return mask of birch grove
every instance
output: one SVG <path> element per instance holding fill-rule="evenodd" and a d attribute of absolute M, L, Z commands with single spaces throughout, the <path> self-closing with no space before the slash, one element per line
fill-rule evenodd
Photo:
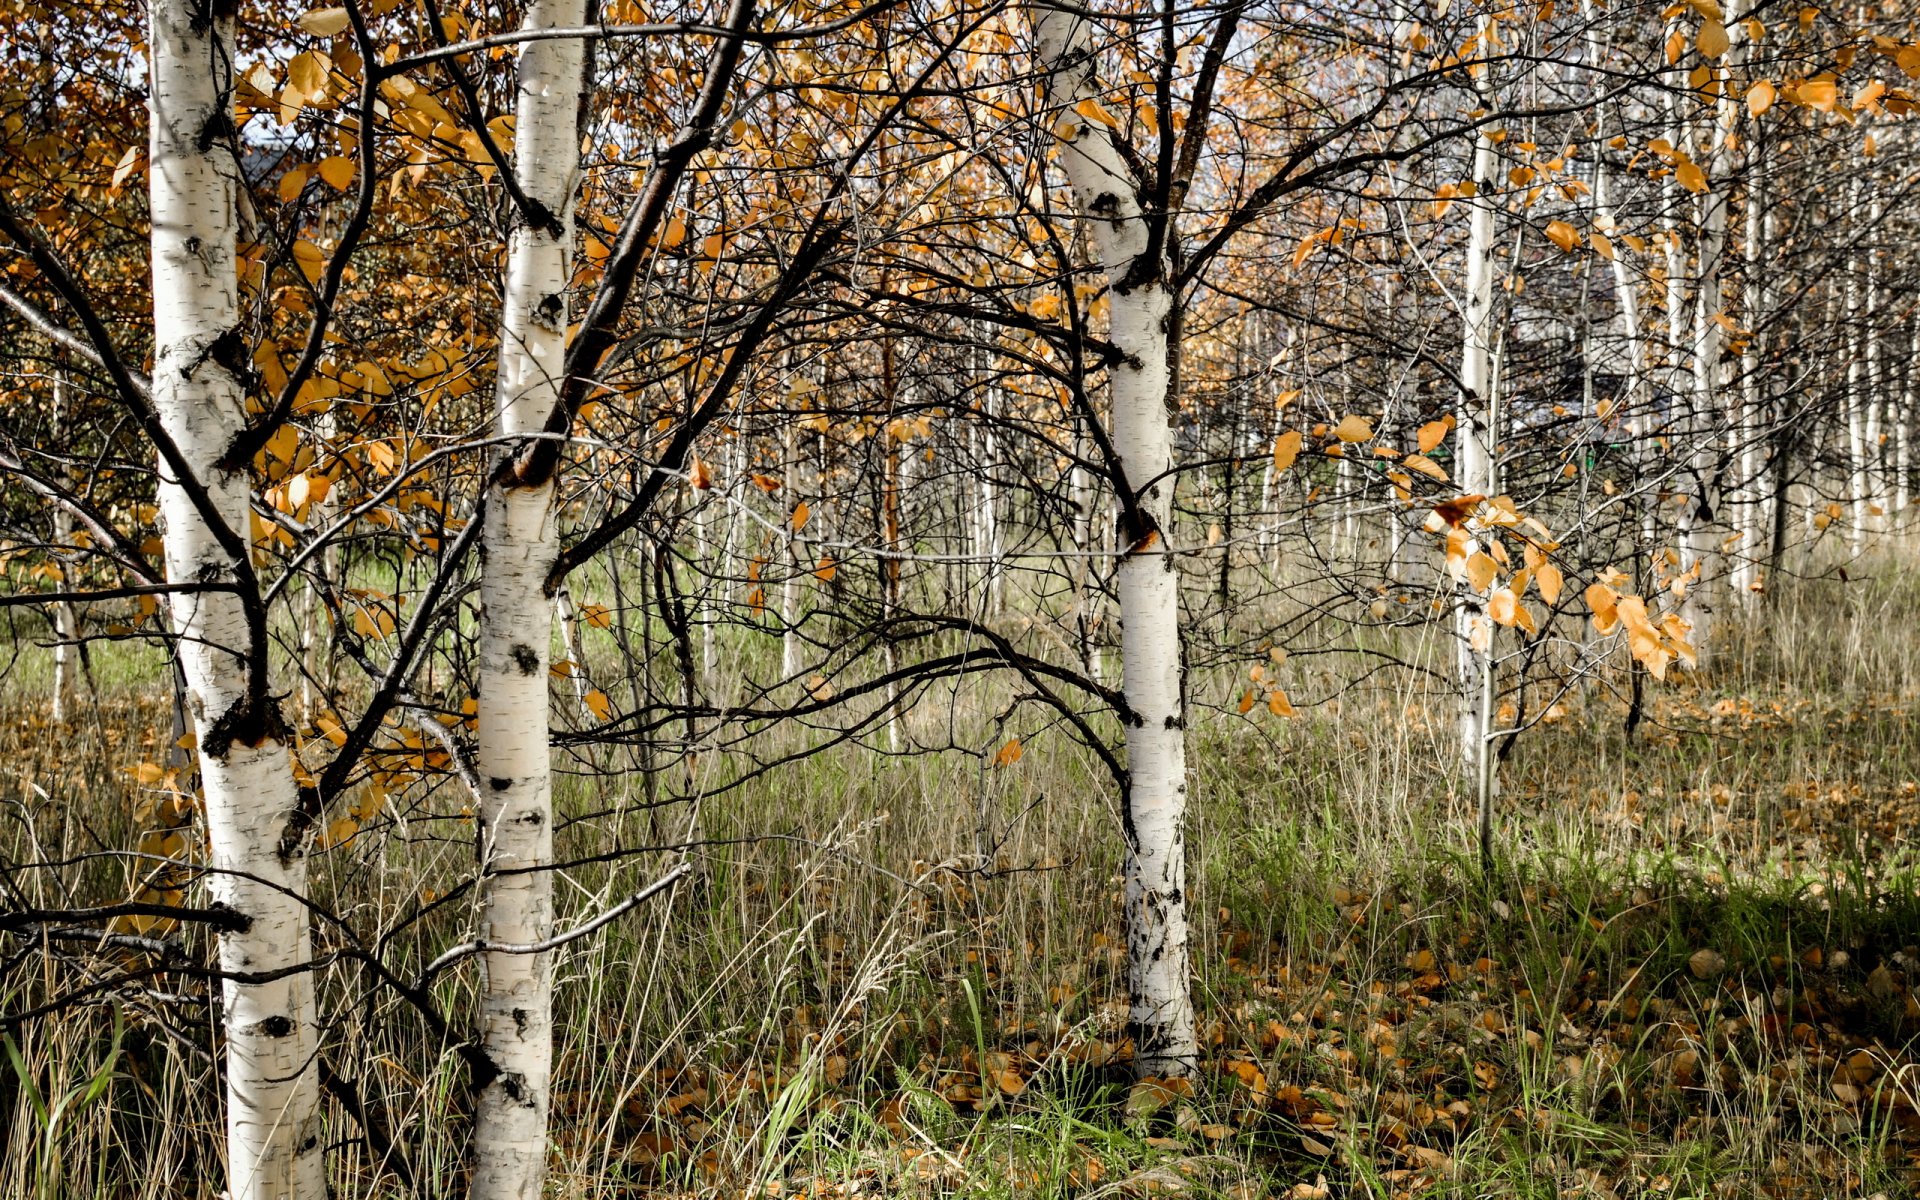
<path fill-rule="evenodd" d="M 1729 1142 L 1729 1120 L 1789 1136 L 1753 1097 L 1809 1093 L 1799 1116 L 1888 1131 L 1873 1147 L 1836 1125 L 1778 1161 L 1865 1193 L 1920 1126 L 1894 1084 L 1909 1064 L 1904 805 L 1903 729 L 1919 333 L 1913 13 L 1740 5 L 1063 4 L 349 0 L 298 11 L 190 0 L 0 0 L 0 620 L 4 620 L 0 996 L 7 1194 L 510 1197 L 1009 1189 L 1020 1196 L 1186 1188 L 1311 1200 L 1391 1183 L 1396 1193 L 1538 1175 L 1559 1191 L 1656 1192 L 1653 1140 Z M 1514 1167 L 1515 1115 L 1554 1108 L 1609 1122 L 1613 1159 L 1563 1144 Z M 1535 1078 L 1550 1030 L 1564 1077 Z"/>

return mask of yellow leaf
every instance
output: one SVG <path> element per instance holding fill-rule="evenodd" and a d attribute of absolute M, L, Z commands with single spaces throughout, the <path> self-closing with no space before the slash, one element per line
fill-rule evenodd
<path fill-rule="evenodd" d="M 138 782 L 144 785 L 152 785 L 158 783 L 164 776 L 165 772 L 159 765 L 151 762 L 141 762 L 135 769 L 135 774 Z"/>
<path fill-rule="evenodd" d="M 316 168 L 320 178 L 337 190 L 345 192 L 351 185 L 356 172 L 356 165 L 353 160 L 343 155 L 333 155 L 321 161 Z"/>
<path fill-rule="evenodd" d="M 1564 578 L 1560 569 L 1550 563 L 1543 563 L 1536 569 L 1534 577 L 1535 585 L 1541 596 L 1549 606 L 1556 604 L 1564 586 Z"/>
<path fill-rule="evenodd" d="M 1464 569 L 1467 581 L 1472 589 L 1477 592 L 1486 590 L 1497 575 L 1497 565 L 1493 559 L 1485 553 L 1476 551 L 1465 560 Z"/>
<path fill-rule="evenodd" d="M 1445 482 L 1448 478 L 1446 471 L 1432 460 L 1421 454 L 1409 454 L 1402 460 L 1402 464 L 1409 469 L 1440 482 Z"/>
<path fill-rule="evenodd" d="M 1608 261 L 1614 261 L 1616 257 L 1616 252 L 1610 239 L 1598 231 L 1594 231 L 1589 234 L 1589 241 L 1593 251 Z"/>
<path fill-rule="evenodd" d="M 596 604 L 588 604 L 581 607 L 579 614 L 580 620 L 592 627 L 604 629 L 610 628 L 612 623 L 612 613 L 607 607 Z"/>
<path fill-rule="evenodd" d="M 296 22 L 303 30 L 317 37 L 333 37 L 344 31 L 349 26 L 349 15 L 345 7 L 326 7 L 308 11 L 297 17 Z"/>
<path fill-rule="evenodd" d="M 1017 762 L 1023 755 L 1023 745 L 1018 737 L 1008 740 L 996 753 L 993 762 L 994 767 L 1005 767 Z"/>
<path fill-rule="evenodd" d="M 318 51 L 304 51 L 289 61 L 287 71 L 287 86 L 309 100 L 325 94 L 332 65 L 331 58 Z"/>
<path fill-rule="evenodd" d="M 325 265 L 325 256 L 322 250 L 312 241 L 305 239 L 297 239 L 292 246 L 292 255 L 296 265 L 309 282 L 317 281 L 323 273 Z"/>
<path fill-rule="evenodd" d="M 1823 112 L 1833 112 L 1837 102 L 1837 85 L 1831 80 L 1816 80 L 1803 83 L 1797 88 L 1795 97 L 1799 103 Z"/>
<path fill-rule="evenodd" d="M 360 829 L 359 823 L 350 817 L 341 817 L 332 822 L 328 827 L 321 843 L 320 849 L 342 846 L 350 842 Z"/>
<path fill-rule="evenodd" d="M 1302 445 L 1302 434 L 1296 430 L 1290 430 L 1283 433 L 1276 438 L 1273 449 L 1274 467 L 1276 472 L 1285 471 L 1296 461 Z"/>
<path fill-rule="evenodd" d="M 1709 188 L 1703 171 L 1697 164 L 1689 160 L 1679 163 L 1675 170 L 1675 179 L 1686 189 L 1697 194 L 1706 192 Z"/>
<path fill-rule="evenodd" d="M 1488 613 L 1495 622 L 1504 626 L 1513 626 L 1517 616 L 1518 602 L 1513 589 L 1503 587 L 1493 590 L 1489 597 Z"/>
<path fill-rule="evenodd" d="M 1571 252 L 1579 243 L 1579 235 L 1573 226 L 1563 220 L 1552 220 L 1546 226 L 1543 233 L 1564 252 Z"/>
<path fill-rule="evenodd" d="M 144 148 L 136 144 L 128 147 L 119 161 L 111 179 L 111 187 L 120 188 L 132 174 L 144 157 Z"/>
<path fill-rule="evenodd" d="M 1696 47 L 1703 57 L 1711 59 L 1719 58 L 1726 53 L 1730 46 L 1730 40 L 1725 26 L 1719 21 L 1710 19 L 1703 23 L 1696 41 Z"/>
<path fill-rule="evenodd" d="M 1297 712 L 1291 704 L 1283 690 L 1277 687 L 1272 687 L 1269 691 L 1267 697 L 1267 707 L 1273 715 L 1285 718 L 1292 718 L 1297 716 Z"/>
<path fill-rule="evenodd" d="M 1450 428 L 1445 420 L 1437 420 L 1425 424 L 1417 431 L 1417 444 L 1422 453 L 1430 452 L 1444 441 Z"/>
<path fill-rule="evenodd" d="M 1774 85 L 1770 81 L 1762 80 L 1753 84 L 1748 90 L 1746 100 L 1750 115 L 1757 118 L 1770 109 L 1775 101 L 1777 93 Z"/>
<path fill-rule="evenodd" d="M 307 186 L 307 172 L 310 167 L 295 167 L 280 178 L 280 184 L 274 189 L 280 198 L 280 204 L 292 204 L 300 199 L 300 195 Z"/>
<path fill-rule="evenodd" d="M 1329 431 L 1333 437 L 1344 443 L 1356 443 L 1366 441 L 1374 435 L 1369 419 L 1356 415 L 1348 415 Z"/>
<path fill-rule="evenodd" d="M 1119 128 L 1117 119 L 1100 105 L 1096 99 L 1089 97 L 1075 105 L 1074 111 L 1089 120 L 1096 121 L 1116 130 Z"/>
<path fill-rule="evenodd" d="M 612 704 L 609 697 L 602 691 L 595 689 L 586 694 L 583 701 L 595 718 L 601 721 L 608 721 L 612 714 Z"/>

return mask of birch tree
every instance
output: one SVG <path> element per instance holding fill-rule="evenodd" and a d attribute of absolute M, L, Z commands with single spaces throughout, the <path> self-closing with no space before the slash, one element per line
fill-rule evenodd
<path fill-rule="evenodd" d="M 566 359 L 573 200 L 577 179 L 584 43 L 570 37 L 529 40 L 520 50 L 514 169 L 523 195 L 510 237 L 495 396 L 495 424 L 500 435 L 541 439 L 513 448 L 491 476 L 483 514 L 477 765 L 481 794 L 479 839 L 485 892 L 483 903 L 484 981 L 480 1017 L 484 1049 L 497 1074 L 483 1083 L 476 1104 L 471 1195 L 478 1200 L 538 1200 L 545 1179 L 552 1056 L 552 955 L 533 950 L 552 930 L 552 781 L 548 738 L 551 611 L 548 580 L 560 549 L 555 526 L 555 476 L 567 423 L 560 397 Z M 526 31 L 578 27 L 585 19 L 584 0 L 534 0 L 523 23 Z"/>
<path fill-rule="evenodd" d="M 306 894 L 308 837 L 288 753 L 288 729 L 268 685 L 267 634 L 250 563 L 250 481 L 246 462 L 233 463 L 228 453 L 245 426 L 236 267 L 238 166 L 233 149 L 234 15 L 231 7 L 190 0 L 154 0 L 150 8 L 150 186 L 154 346 L 152 386 L 167 578 L 176 586 L 171 613 L 194 726 L 211 853 L 211 891 L 245 922 L 219 939 L 226 1059 L 228 1195 L 235 1200 L 304 1200 L 324 1194 L 324 1151 L 315 1063 L 318 1035 Z"/>
<path fill-rule="evenodd" d="M 1110 336 L 1119 357 L 1111 376 L 1115 478 L 1123 481 L 1116 585 L 1119 602 L 1128 781 L 1123 824 L 1126 842 L 1124 874 L 1131 1022 L 1136 1036 L 1135 1070 L 1144 1075 L 1185 1075 L 1196 1069 L 1198 1053 L 1189 978 L 1185 841 L 1187 778 L 1178 577 L 1169 541 L 1174 480 L 1170 412 L 1173 301 L 1165 240 L 1165 214 L 1153 221 L 1142 204 L 1141 186 L 1117 144 L 1117 133 L 1088 114 L 1099 110 L 1102 89 L 1092 23 L 1073 12 L 1043 4 L 1031 8 L 1050 105 L 1058 112 L 1054 129 L 1058 156 L 1093 242 L 1110 291 Z"/>

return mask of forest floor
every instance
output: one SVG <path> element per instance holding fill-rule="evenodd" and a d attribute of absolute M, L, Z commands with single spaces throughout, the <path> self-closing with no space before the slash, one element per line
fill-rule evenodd
<path fill-rule="evenodd" d="M 1520 740 L 1505 767 L 1493 865 L 1478 861 L 1467 801 L 1444 775 L 1444 710 L 1390 691 L 1348 694 L 1285 721 L 1215 712 L 1195 731 L 1192 846 L 1197 978 L 1206 1055 L 1197 1079 L 1133 1081 L 1128 1065 L 1112 790 L 1065 739 L 1034 738 L 1014 763 L 930 755 L 885 762 L 847 746 L 700 803 L 647 810 L 632 786 L 584 776 L 562 789 L 563 925 L 687 857 L 698 870 L 669 900 L 570 948 L 560 965 L 552 1193 L 559 1196 L 1378 1197 L 1902 1197 L 1920 1188 L 1920 894 L 1914 839 L 1920 797 L 1920 587 L 1891 571 L 1802 584 L 1718 644 L 1708 670 L 1655 685 L 1631 742 L 1622 697 L 1596 687 Z M 114 1014 L 99 1004 L 24 1031 L 0 1088 L 10 1139 L 0 1193 L 56 1170 L 83 1195 L 203 1195 L 219 1122 L 192 979 L 120 989 L 121 1051 L 109 1058 Z M 0 850 L 15 865 L 115 845 L 191 854 L 190 808 L 167 798 L 165 708 L 132 669 L 78 725 L 52 731 L 23 674 L 7 682 L 0 796 L 13 811 Z M 471 870 L 471 822 L 446 790 L 383 798 L 315 858 L 320 899 L 403 968 L 457 939 L 471 913 L 441 900 Z M 426 1196 L 459 1193 L 464 1075 L 441 1041 L 349 970 L 327 973 L 329 1056 L 356 1084 Z M 338 1195 L 403 1196 L 336 1105 Z M 108 1083 L 50 1134 L 36 1126 L 19 1080 L 49 1095 L 86 1083 L 107 1063 Z M 22 1007 L 86 980 L 79 966 L 0 976 L 0 1008 Z M 104 895 L 140 881 L 91 868 L 59 875 L 63 895 Z M 449 973 L 434 994 L 458 1024 L 472 1008 L 472 976 Z M 206 1163 L 160 1179 L 151 1162 Z"/>

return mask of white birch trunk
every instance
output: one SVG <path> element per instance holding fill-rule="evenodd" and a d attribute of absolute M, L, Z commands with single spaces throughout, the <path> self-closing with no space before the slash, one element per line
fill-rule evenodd
<path fill-rule="evenodd" d="M 590 722 L 599 721 L 588 703 L 588 697 L 593 689 L 591 679 L 584 657 L 584 650 L 579 628 L 578 611 L 572 600 L 570 589 L 564 583 L 554 595 L 553 604 L 554 619 L 561 636 L 561 642 L 570 667 L 568 675 L 582 718 Z"/>
<path fill-rule="evenodd" d="M 1471 199 L 1462 302 L 1463 338 L 1460 374 L 1462 390 L 1457 411 L 1455 484 L 1463 494 L 1493 495 L 1496 489 L 1494 450 L 1497 441 L 1492 353 L 1494 304 L 1493 295 L 1495 208 L 1493 200 L 1495 157 L 1494 142 L 1484 132 L 1476 138 L 1473 163 L 1475 196 Z M 1461 582 L 1455 615 L 1460 703 L 1458 719 L 1459 751 L 1463 777 L 1478 795 L 1484 825 L 1493 785 L 1486 769 L 1488 722 L 1487 692 L 1491 689 L 1493 625 L 1487 611 L 1487 594 Z"/>
<path fill-rule="evenodd" d="M 1741 355 L 1741 400 L 1735 440 L 1740 458 L 1738 502 L 1732 513 L 1739 537 L 1733 581 L 1734 601 L 1745 606 L 1755 599 L 1763 585 L 1759 568 L 1770 543 L 1770 526 L 1767 520 L 1767 499 L 1771 493 L 1764 432 L 1766 424 L 1761 378 L 1767 309 L 1770 302 L 1765 282 L 1768 211 L 1765 192 L 1766 161 L 1757 137 L 1749 137 L 1747 154 L 1748 187 L 1745 199 L 1743 323 L 1748 333 Z"/>
<path fill-rule="evenodd" d="M 70 706 L 75 690 L 78 626 L 77 611 L 72 603 L 60 602 L 53 605 L 52 620 L 53 625 L 51 719 L 56 726 L 71 719 Z M 64 375 L 56 372 L 53 381 L 53 425 L 56 437 L 65 436 L 67 385 Z M 63 549 L 73 534 L 73 516 L 64 504 L 55 503 L 52 512 L 52 532 L 54 545 Z M 71 589 L 72 583 L 62 570 L 61 587 Z M 65 551 L 57 550 L 63 559 Z"/>
<path fill-rule="evenodd" d="M 1862 288 L 1865 266 L 1863 255 L 1856 252 L 1847 265 L 1845 288 L 1845 337 L 1848 350 L 1846 377 L 1849 465 L 1849 496 L 1852 521 L 1850 534 L 1853 553 L 1864 552 L 1869 527 L 1870 485 L 1870 449 L 1867 432 L 1869 400 L 1865 377 L 1862 327 L 1867 318 Z M 1860 183 L 1856 180 L 1852 188 L 1851 212 L 1859 209 Z"/>
<path fill-rule="evenodd" d="M 1913 427 L 1915 418 L 1916 392 L 1920 385 L 1920 313 L 1909 324 L 1908 352 L 1902 396 L 1895 418 L 1895 454 L 1894 513 L 1901 526 L 1906 526 L 1911 499 L 1911 480 L 1913 465 Z"/>
<path fill-rule="evenodd" d="M 1101 96 L 1091 26 L 1075 14 L 1038 4 L 1032 11 L 1051 105 L 1057 115 L 1060 160 L 1110 283 L 1109 336 L 1119 355 L 1110 375 L 1114 447 L 1137 498 L 1140 520 L 1120 538 L 1126 545 L 1115 572 L 1122 626 L 1122 690 L 1130 712 L 1125 731 L 1129 776 L 1126 816 L 1125 898 L 1135 1073 L 1142 1075 L 1190 1075 L 1197 1067 L 1198 1051 L 1190 990 L 1185 845 L 1187 783 L 1178 576 L 1169 545 L 1173 491 L 1171 432 L 1167 415 L 1171 384 L 1169 331 L 1173 310 L 1163 249 L 1155 246 L 1134 177 L 1105 126 L 1082 119 L 1074 106 Z"/>
<path fill-rule="evenodd" d="M 1092 588 L 1097 562 L 1094 529 L 1094 513 L 1097 500 L 1091 474 L 1083 464 L 1092 450 L 1085 426 L 1086 417 L 1075 417 L 1074 462 L 1070 470 L 1069 489 L 1074 509 L 1072 538 L 1077 555 L 1072 567 L 1075 613 L 1081 638 L 1082 667 L 1095 684 L 1102 684 L 1101 658 L 1095 641 L 1101 615 L 1098 596 Z"/>
<path fill-rule="evenodd" d="M 798 677 L 802 667 L 803 646 L 800 630 L 800 605 L 803 576 L 810 568 L 805 559 L 805 550 L 797 545 L 794 534 L 789 523 L 784 536 L 784 547 L 787 560 L 785 577 L 781 586 L 782 656 L 781 672 L 784 680 L 792 680 Z M 792 430 L 790 425 L 782 438 L 784 465 L 783 494 L 792 502 L 799 498 L 799 463 Z"/>
<path fill-rule="evenodd" d="M 553 475 L 524 480 L 498 473 L 488 491 L 482 545 L 477 766 L 481 782 L 482 936 L 493 943 L 534 944 L 550 937 L 552 922 L 552 820 L 548 682 L 551 630 L 547 576 L 557 556 Z M 519 54 L 515 170 L 525 194 L 555 217 L 562 234 L 520 221 L 510 237 L 496 392 L 497 433 L 534 435 L 545 429 L 557 401 L 566 347 L 571 215 L 577 178 L 583 45 L 574 39 L 528 41 Z M 483 955 L 482 1046 L 498 1075 L 485 1082 L 476 1101 L 470 1194 L 477 1200 L 539 1200 L 545 1179 L 551 1066 L 551 955 L 491 952 Z M 525 19 L 526 29 L 577 26 L 585 20 L 584 0 L 533 0 Z"/>
<path fill-rule="evenodd" d="M 315 1059 L 319 1034 L 311 959 L 306 857 L 284 724 L 271 697 L 250 690 L 249 649 L 265 647 L 236 592 L 177 594 L 170 604 L 197 742 L 211 853 L 209 887 L 214 899 L 249 919 L 248 928 L 219 937 L 220 967 L 233 973 L 293 972 L 260 984 L 226 981 L 221 990 L 226 1045 L 227 1194 L 234 1200 L 308 1200 L 324 1193 L 324 1150 Z M 153 403 L 168 437 L 181 453 L 186 479 L 163 461 L 159 490 L 169 579 L 234 581 L 244 568 L 250 542 L 249 476 L 217 465 L 244 424 L 235 257 L 238 169 L 231 150 L 234 31 L 230 7 L 179 0 L 155 0 L 149 10 L 151 58 L 150 183 L 154 329 Z M 189 493 L 196 484 L 208 502 L 202 507 Z"/>
<path fill-rule="evenodd" d="M 997 432 L 992 425 L 994 388 L 990 385 L 986 388 L 987 406 L 984 415 L 989 419 L 982 429 L 981 454 L 978 466 L 977 551 L 985 560 L 985 601 L 988 615 L 996 615 L 1004 608 L 1004 573 L 1001 561 L 1002 550 L 998 517 L 999 497 L 994 475 L 998 444 Z"/>
<path fill-rule="evenodd" d="M 1704 156 L 1710 190 L 1699 197 L 1698 276 L 1694 295 L 1692 350 L 1693 372 L 1693 411 L 1689 429 L 1691 459 L 1682 568 L 1693 576 L 1682 602 L 1680 614 L 1692 629 L 1690 640 L 1700 666 L 1706 665 L 1712 634 L 1718 581 L 1715 565 L 1719 498 L 1715 484 L 1718 473 L 1717 435 L 1720 409 L 1720 361 L 1723 345 L 1721 274 L 1726 246 L 1727 202 L 1726 164 L 1733 127 L 1733 101 L 1722 97 L 1719 120 L 1704 132 L 1711 142 Z"/>
<path fill-rule="evenodd" d="M 1865 389 L 1864 439 L 1867 453 L 1867 527 L 1869 533 L 1881 532 L 1886 526 L 1887 499 L 1885 463 L 1886 458 L 1883 416 L 1886 404 L 1881 336 L 1877 323 L 1881 318 L 1881 298 L 1879 286 L 1879 250 L 1870 243 L 1863 254 L 1865 273 L 1861 336 L 1865 343 L 1864 357 Z M 1879 237 L 1884 210 L 1875 185 L 1874 197 L 1869 206 L 1867 237 Z"/>

